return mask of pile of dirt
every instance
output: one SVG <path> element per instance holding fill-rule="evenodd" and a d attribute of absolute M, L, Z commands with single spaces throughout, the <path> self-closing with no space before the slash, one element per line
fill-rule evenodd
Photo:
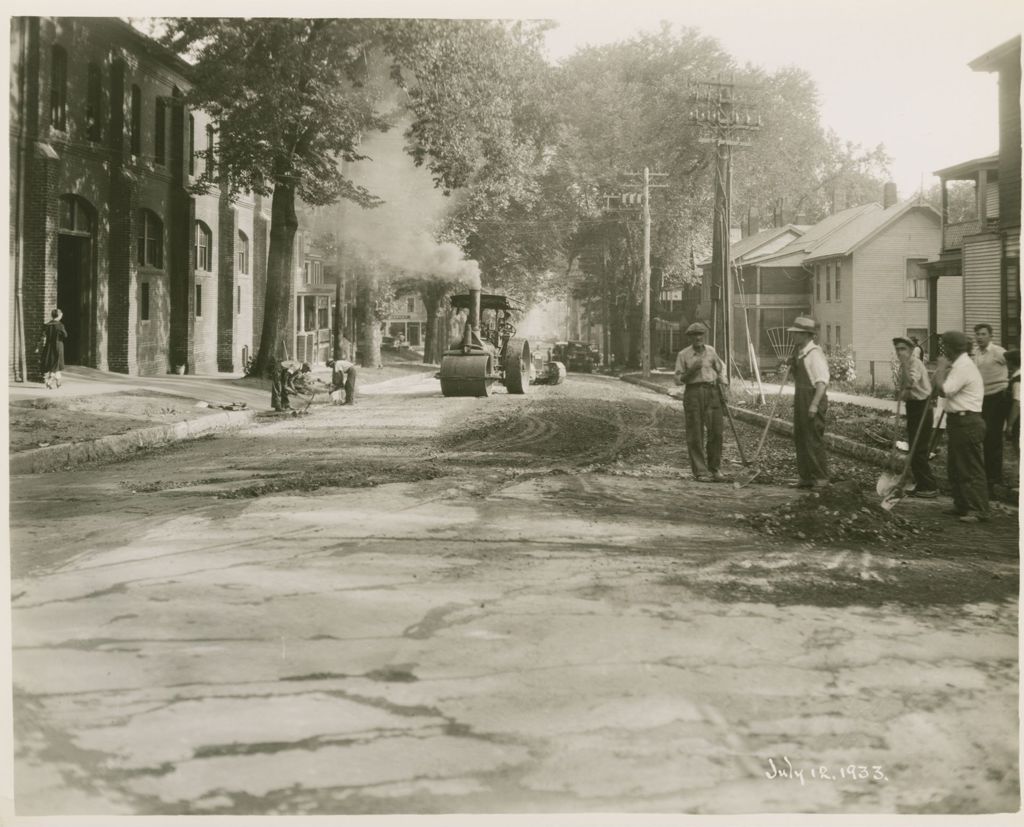
<path fill-rule="evenodd" d="M 798 540 L 823 543 L 836 543 L 850 541 L 869 542 L 873 544 L 912 540 L 922 534 L 921 528 L 896 514 L 882 509 L 876 501 L 869 499 L 856 483 L 849 481 L 831 485 L 807 494 L 774 510 L 745 515 L 742 519 L 752 527 L 771 538 L 778 540 Z"/>

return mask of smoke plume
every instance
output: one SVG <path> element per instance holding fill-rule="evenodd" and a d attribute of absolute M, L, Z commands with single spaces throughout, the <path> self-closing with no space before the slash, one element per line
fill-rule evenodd
<path fill-rule="evenodd" d="M 480 271 L 477 262 L 466 258 L 456 244 L 434 241 L 434 235 L 452 204 L 435 186 L 426 167 L 416 167 L 404 148 L 404 125 L 400 124 L 388 132 L 368 134 L 360 146 L 360 152 L 369 158 L 347 165 L 345 171 L 354 181 L 382 199 L 384 204 L 370 210 L 346 204 L 339 236 L 347 246 L 367 258 L 419 277 L 461 282 L 472 288 L 480 288 Z"/>

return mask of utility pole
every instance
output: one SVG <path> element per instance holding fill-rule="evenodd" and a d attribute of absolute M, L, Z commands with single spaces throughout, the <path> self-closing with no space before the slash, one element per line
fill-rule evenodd
<path fill-rule="evenodd" d="M 642 173 L 627 173 L 629 177 L 641 178 L 641 201 L 644 233 L 643 238 L 642 295 L 641 344 L 641 369 L 643 378 L 649 378 L 651 365 L 650 341 L 651 337 L 650 310 L 650 285 L 651 279 L 650 256 L 651 224 L 650 189 L 667 187 L 668 184 L 651 184 L 651 178 L 662 179 L 667 177 L 667 173 L 653 173 L 645 166 Z M 627 203 L 628 199 L 622 199 Z"/>
<path fill-rule="evenodd" d="M 755 104 L 737 94 L 737 89 L 750 91 L 753 87 L 736 83 L 733 77 L 726 81 L 720 74 L 717 80 L 698 82 L 692 96 L 694 107 L 690 114 L 691 121 L 703 128 L 706 134 L 699 139 L 703 143 L 715 143 L 716 159 L 714 184 L 715 194 L 713 218 L 712 284 L 717 280 L 722 286 L 723 322 L 723 345 L 722 358 L 725 365 L 727 381 L 730 381 L 732 364 L 732 277 L 730 257 L 731 200 L 731 155 L 733 146 L 750 146 L 751 142 L 747 136 L 761 128 L 761 117 Z"/>

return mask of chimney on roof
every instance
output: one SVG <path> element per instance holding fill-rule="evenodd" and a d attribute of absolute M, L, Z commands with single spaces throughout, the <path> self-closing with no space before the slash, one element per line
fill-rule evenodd
<path fill-rule="evenodd" d="M 752 236 L 757 234 L 761 228 L 759 211 L 755 206 L 748 209 L 747 226 L 747 236 Z"/>
<path fill-rule="evenodd" d="M 898 204 L 898 191 L 896 183 L 890 181 L 890 182 L 885 183 L 883 190 L 883 208 L 887 209 Z"/>

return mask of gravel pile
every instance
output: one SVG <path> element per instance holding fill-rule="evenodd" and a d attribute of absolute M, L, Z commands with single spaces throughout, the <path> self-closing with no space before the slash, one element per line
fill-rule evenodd
<path fill-rule="evenodd" d="M 760 532 L 778 540 L 797 540 L 825 543 L 852 541 L 883 543 L 911 540 L 923 534 L 920 527 L 892 512 L 887 512 L 875 501 L 869 499 L 854 482 L 842 482 L 809 493 L 776 509 L 743 516 L 742 520 Z"/>

